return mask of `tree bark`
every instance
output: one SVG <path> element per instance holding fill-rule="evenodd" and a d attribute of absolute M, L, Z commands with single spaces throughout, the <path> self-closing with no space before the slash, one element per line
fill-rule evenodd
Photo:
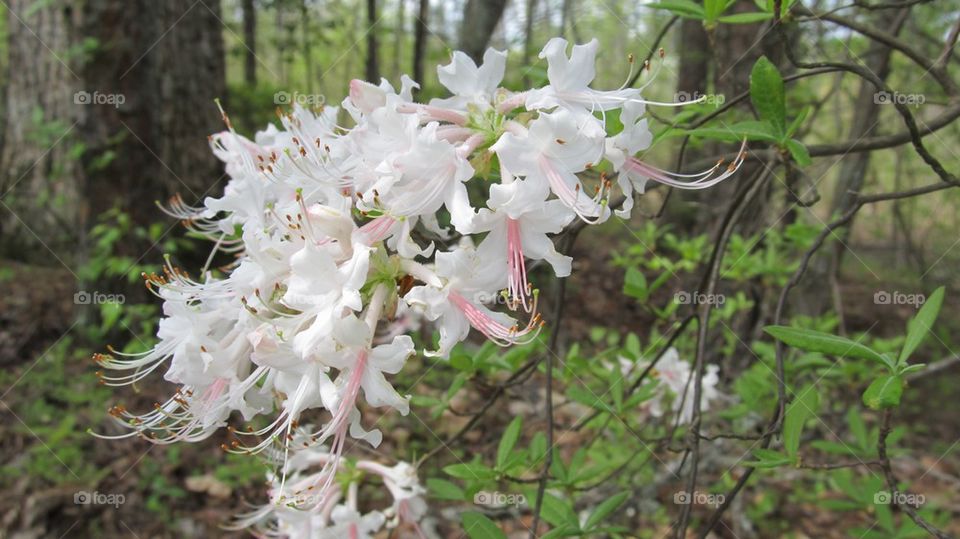
<path fill-rule="evenodd" d="M 526 68 L 531 65 L 531 60 L 535 46 L 534 37 L 534 20 L 537 8 L 537 0 L 527 0 L 526 9 L 525 32 L 524 50 L 523 54 L 524 78 L 524 85 L 529 88 L 529 75 Z M 562 20 L 565 21 L 565 16 Z"/>
<path fill-rule="evenodd" d="M 84 161 L 88 172 L 85 193 L 91 219 L 115 205 L 130 213 L 136 222 L 151 223 L 163 218 L 153 203 L 179 192 L 188 204 L 196 204 L 214 190 L 223 168 L 211 153 L 205 137 L 224 128 L 213 100 L 225 94 L 224 55 L 218 2 L 195 3 L 190 0 L 152 1 L 88 0 L 85 5 L 85 35 L 97 39 L 99 46 L 83 69 L 83 77 L 90 88 L 125 96 L 121 107 L 99 107 L 82 127 L 88 149 Z M 112 159 L 101 163 L 100 156 L 113 155 Z"/>
<path fill-rule="evenodd" d="M 848 210 L 854 202 L 855 195 L 851 193 L 859 191 L 863 187 L 871 152 L 858 152 L 847 156 L 841 161 L 831 209 L 831 215 Z M 853 117 L 847 139 L 854 140 L 870 136 L 875 130 L 881 109 L 876 101 L 877 90 L 869 81 L 861 80 L 858 93 L 853 110 Z M 886 80 L 890 73 L 890 60 L 892 49 L 876 41 L 871 41 L 865 58 L 868 68 L 882 80 Z M 880 27 L 889 28 L 890 35 L 897 36 L 905 23 L 909 9 L 890 10 L 880 11 Z M 848 234 L 850 226 L 845 228 L 844 236 Z"/>
<path fill-rule="evenodd" d="M 376 84 L 380 81 L 378 53 L 378 41 L 377 37 L 378 33 L 375 27 L 378 21 L 377 14 L 377 0 L 367 0 L 367 31 L 366 35 L 367 49 L 365 72 L 366 81 Z"/>
<path fill-rule="evenodd" d="M 683 66 L 677 91 L 687 92 L 677 97 L 692 97 L 709 93 L 729 99 L 749 90 L 749 76 L 755 61 L 764 54 L 775 64 L 782 64 L 783 53 L 776 48 L 778 31 L 765 32 L 765 23 L 743 24 L 720 24 L 710 32 L 695 29 L 685 21 L 681 27 L 681 50 L 689 49 L 681 53 L 692 68 L 689 74 Z M 678 191 L 673 193 L 670 208 L 666 214 L 672 224 L 685 233 L 695 235 L 715 231 L 740 184 L 739 179 L 751 177 L 761 164 L 747 162 L 743 165 L 735 177 L 706 191 Z M 745 209 L 742 228 L 736 232 L 747 235 L 759 232 L 765 225 L 764 211 L 769 207 L 767 202 L 772 192 L 767 189 L 758 194 Z M 729 14 L 755 11 L 757 6 L 750 0 L 739 0 L 730 7 Z M 703 154 L 714 155 L 731 150 L 729 143 L 715 144 L 705 144 Z M 711 58 L 698 58 L 694 52 L 699 50 L 710 54 Z M 708 72 L 706 79 L 699 78 L 705 67 Z M 741 107 L 748 108 L 750 103 L 743 103 Z M 691 159 L 696 160 L 697 156 L 691 153 Z"/>
<path fill-rule="evenodd" d="M 850 232 L 854 223 L 853 218 L 839 233 L 839 241 L 811 261 L 803 293 L 798 296 L 797 309 L 801 314 L 818 315 L 831 306 L 840 304 L 840 297 L 831 297 L 830 291 L 818 285 L 823 282 L 836 281 Z M 840 162 L 833 198 L 830 209 L 830 215 L 836 215 L 847 211 L 855 201 L 855 193 L 861 190 L 865 182 L 870 160 L 871 152 L 857 152 L 845 156 Z M 873 133 L 878 122 L 881 107 L 875 100 L 877 91 L 870 81 L 861 80 L 853 111 L 848 136 L 852 140 L 868 137 Z M 885 81 L 890 74 L 892 49 L 876 41 L 871 41 L 864 58 L 867 68 Z M 877 16 L 877 24 L 894 36 L 900 33 L 909 12 L 909 7 L 895 10 L 881 10 Z"/>
<path fill-rule="evenodd" d="M 419 0 L 419 7 L 415 27 L 415 37 L 413 57 L 413 79 L 422 85 L 424 84 L 424 57 L 426 50 L 426 37 L 429 14 L 429 0 Z"/>
<path fill-rule="evenodd" d="M 402 61 L 403 53 L 403 48 L 405 32 L 406 12 L 406 0 L 398 0 L 397 4 L 396 21 L 396 26 L 394 30 L 393 55 L 393 73 L 397 81 L 403 73 Z"/>
<path fill-rule="evenodd" d="M 79 41 L 76 33 L 79 13 L 68 2 L 56 1 L 37 5 L 33 0 L 8 0 L 8 69 L 11 76 L 8 81 L 3 109 L 3 144 L 0 154 L 0 239 L 3 253 L 28 262 L 53 261 L 51 255 L 67 259 L 76 241 L 81 209 L 77 197 L 82 171 L 72 153 L 78 146 L 78 125 L 94 105 L 88 103 L 90 95 L 77 93 L 84 89 L 76 61 L 67 52 Z"/>
<path fill-rule="evenodd" d="M 679 41 L 677 49 L 679 60 L 679 69 L 677 87 L 678 94 L 687 94 L 692 95 L 697 92 L 706 92 L 709 70 L 709 64 L 711 56 L 708 36 L 701 21 L 684 18 L 681 22 Z"/>
<path fill-rule="evenodd" d="M 506 0 L 468 0 L 464 9 L 464 14 L 460 32 L 460 49 L 479 64 L 492 35 L 501 18 L 506 5 Z"/>
<path fill-rule="evenodd" d="M 244 42 L 246 50 L 244 61 L 244 80 L 250 86 L 254 86 L 257 84 L 256 33 L 256 8 L 254 0 L 242 0 Z"/>
<path fill-rule="evenodd" d="M 301 47 L 304 61 L 304 91 L 311 93 L 314 91 L 314 85 L 316 81 L 314 77 L 315 69 L 312 53 L 313 36 L 311 22 L 311 16 L 308 3 L 308 0 L 302 0 L 301 5 L 301 19 L 302 41 Z"/>

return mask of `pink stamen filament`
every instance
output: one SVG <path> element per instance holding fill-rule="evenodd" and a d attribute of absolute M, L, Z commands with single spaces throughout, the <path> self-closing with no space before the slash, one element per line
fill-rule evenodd
<path fill-rule="evenodd" d="M 728 178 L 737 171 L 745 159 L 745 153 L 746 141 L 744 141 L 735 160 L 727 166 L 725 171 L 718 176 L 712 177 L 722 166 L 722 162 L 707 170 L 696 174 L 684 174 L 668 172 L 645 163 L 633 157 L 628 158 L 623 167 L 627 171 L 633 172 L 663 184 L 681 189 L 696 190 L 708 188 Z M 682 181 L 676 178 L 693 178 L 693 181 Z"/>
<path fill-rule="evenodd" d="M 366 240 L 368 246 L 381 241 L 386 238 L 396 221 L 393 217 L 383 215 L 360 227 L 359 232 Z"/>
<path fill-rule="evenodd" d="M 530 296 L 531 290 L 527 277 L 519 221 L 507 217 L 506 225 L 507 230 L 508 289 L 509 291 L 508 306 L 513 311 L 521 304 L 527 312 L 531 312 L 532 304 Z"/>
<path fill-rule="evenodd" d="M 397 107 L 398 112 L 413 113 L 418 113 L 424 116 L 426 120 L 444 121 L 463 126 L 467 120 L 465 116 L 455 111 L 433 106 L 411 103 L 407 103 Z"/>
<path fill-rule="evenodd" d="M 463 145 L 457 148 L 458 155 L 464 158 L 469 157 L 477 147 L 479 147 L 486 139 L 484 135 L 478 133 L 469 137 L 463 144 Z"/>
<path fill-rule="evenodd" d="M 545 156 L 539 156 L 539 163 L 541 170 L 546 176 L 552 190 L 564 204 L 575 212 L 580 219 L 590 224 L 599 222 L 603 216 L 603 209 L 600 202 L 603 198 L 605 185 L 602 184 L 595 197 L 591 199 L 595 206 L 591 208 L 584 208 L 578 196 L 580 191 L 579 184 L 574 190 L 569 187 L 553 165 Z"/>
<path fill-rule="evenodd" d="M 321 506 L 330 494 L 329 490 L 333 483 L 343 452 L 348 430 L 350 413 L 355 408 L 369 353 L 364 349 L 358 355 L 356 364 L 350 369 L 350 374 L 344 394 L 336 413 L 328 426 L 322 430 L 328 432 L 326 437 L 332 432 L 334 438 L 330 451 L 332 458 L 324 466 L 318 477 L 326 478 L 319 491 Z"/>
<path fill-rule="evenodd" d="M 508 327 L 497 321 L 484 311 L 474 305 L 457 292 L 451 291 L 448 296 L 450 301 L 460 309 L 466 317 L 471 325 L 493 342 L 500 346 L 508 346 L 514 344 L 523 344 L 531 341 L 536 335 L 542 325 L 540 314 L 533 314 L 526 326 L 520 329 L 517 325 Z M 534 311 L 536 307 L 535 301 L 533 307 Z"/>

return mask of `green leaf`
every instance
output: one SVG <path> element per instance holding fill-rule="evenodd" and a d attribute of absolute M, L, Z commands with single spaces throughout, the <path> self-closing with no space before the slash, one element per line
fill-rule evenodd
<path fill-rule="evenodd" d="M 706 21 L 709 23 L 717 20 L 721 13 L 726 9 L 727 5 L 726 0 L 704 0 L 704 12 Z"/>
<path fill-rule="evenodd" d="M 850 407 L 847 413 L 846 418 L 851 432 L 857 442 L 857 445 L 862 449 L 868 449 L 870 442 L 866 426 L 861 415 L 861 410 L 857 407 Z"/>
<path fill-rule="evenodd" d="M 744 462 L 744 465 L 757 468 L 772 468 L 794 463 L 795 459 L 774 450 L 766 449 L 756 449 L 753 453 L 757 460 Z"/>
<path fill-rule="evenodd" d="M 812 163 L 812 159 L 805 145 L 795 139 L 790 139 L 785 142 L 787 148 L 794 160 L 800 167 L 804 167 L 808 166 Z"/>
<path fill-rule="evenodd" d="M 544 493 L 541 511 L 543 519 L 554 526 L 570 526 L 578 528 L 578 519 L 571 506 L 565 501 L 549 493 Z"/>
<path fill-rule="evenodd" d="M 608 516 L 622 505 L 629 495 L 629 492 L 623 492 L 606 500 L 596 507 L 586 521 L 584 528 L 588 530 L 598 525 Z"/>
<path fill-rule="evenodd" d="M 753 12 L 751 13 L 741 13 L 719 17 L 719 22 L 730 24 L 746 24 L 758 22 L 771 19 L 772 17 L 772 13 L 760 12 Z"/>
<path fill-rule="evenodd" d="M 627 334 L 624 345 L 624 350 L 634 359 L 639 359 L 642 353 L 640 341 L 636 334 L 631 332 Z"/>
<path fill-rule="evenodd" d="M 863 394 L 863 402 L 872 409 L 879 410 L 894 407 L 899 405 L 903 389 L 903 379 L 899 376 L 893 375 L 889 375 L 874 380 Z"/>
<path fill-rule="evenodd" d="M 909 357 L 922 342 L 929 332 L 938 317 L 944 298 L 944 287 L 938 287 L 926 301 L 914 318 L 908 323 L 908 329 L 906 338 L 898 360 L 901 365 L 905 364 Z"/>
<path fill-rule="evenodd" d="M 610 392 L 613 398 L 615 410 L 619 413 L 623 413 L 623 407 L 624 381 L 620 369 L 613 370 L 614 381 L 611 383 Z"/>
<path fill-rule="evenodd" d="M 769 326 L 763 329 L 773 337 L 790 346 L 804 350 L 823 353 L 839 357 L 851 357 L 879 361 L 893 371 L 895 365 L 891 359 L 863 345 L 846 338 L 817 331 L 785 326 Z"/>
<path fill-rule="evenodd" d="M 569 398 L 579 403 L 590 407 L 602 412 L 612 412 L 612 409 L 606 401 L 596 395 L 596 393 L 582 386 L 568 386 L 566 394 Z"/>
<path fill-rule="evenodd" d="M 496 524 L 483 514 L 475 512 L 467 512 L 462 514 L 461 519 L 465 533 L 472 539 L 506 539 L 506 535 Z"/>
<path fill-rule="evenodd" d="M 540 538 L 541 539 L 555 539 L 565 537 L 575 536 L 579 535 L 579 529 L 575 527 L 567 526 L 562 526 L 554 528 Z"/>
<path fill-rule="evenodd" d="M 640 301 L 646 301 L 649 295 L 649 291 L 645 275 L 641 271 L 634 267 L 628 267 L 624 277 L 624 282 L 623 293 Z"/>
<path fill-rule="evenodd" d="M 481 464 L 453 464 L 443 468 L 443 471 L 449 475 L 460 479 L 475 480 L 487 480 L 495 478 L 497 474 L 495 471 Z"/>
<path fill-rule="evenodd" d="M 785 134 L 786 137 L 792 137 L 797 131 L 812 110 L 812 106 L 807 106 L 802 109 L 799 115 L 797 115 L 791 123 L 787 130 Z"/>
<path fill-rule="evenodd" d="M 691 0 L 664 0 L 659 2 L 648 4 L 648 7 L 655 9 L 663 9 L 682 17 L 700 20 L 706 19 L 706 15 L 703 7 Z"/>
<path fill-rule="evenodd" d="M 781 138 L 786 131 L 786 114 L 784 88 L 783 80 L 776 66 L 763 55 L 754 65 L 750 77 L 750 92 L 751 100 L 761 119 L 772 124 Z"/>
<path fill-rule="evenodd" d="M 428 490 L 435 498 L 446 500 L 464 501 L 465 497 L 465 492 L 457 485 L 447 480 L 436 478 L 428 478 L 426 482 Z"/>
<path fill-rule="evenodd" d="M 532 464 L 539 464 L 546 457 L 547 447 L 545 434 L 541 431 L 536 433 L 530 442 L 529 449 L 529 454 Z"/>
<path fill-rule="evenodd" d="M 517 416 L 511 422 L 505 430 L 499 443 L 496 462 L 497 462 L 497 468 L 502 470 L 519 437 L 522 423 L 522 416 Z"/>
<path fill-rule="evenodd" d="M 901 368 L 898 374 L 901 376 L 905 376 L 914 372 L 922 370 L 926 367 L 926 363 L 919 363 L 917 364 L 912 364 L 908 366 Z"/>
<path fill-rule="evenodd" d="M 783 442 L 786 453 L 791 457 L 796 457 L 798 453 L 801 434 L 806 421 L 815 416 L 819 407 L 819 394 L 810 386 L 800 392 L 786 409 L 783 428 Z"/>

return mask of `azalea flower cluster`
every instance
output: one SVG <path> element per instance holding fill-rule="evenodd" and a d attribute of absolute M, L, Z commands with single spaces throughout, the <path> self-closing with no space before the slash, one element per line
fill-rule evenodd
<path fill-rule="evenodd" d="M 543 323 L 537 310 L 538 296 L 527 271 L 542 260 L 558 278 L 570 275 L 572 258 L 557 251 L 550 237 L 576 219 L 595 224 L 610 218 L 611 174 L 626 198 L 618 214 L 629 216 L 635 191 L 643 192 L 647 180 L 690 189 L 706 188 L 731 175 L 743 159 L 693 175 L 670 174 L 636 158 L 652 141 L 640 88 L 592 89 L 597 41 L 569 48 L 564 39 L 552 39 L 539 55 L 547 61 L 549 85 L 517 93 L 501 88 L 507 53 L 488 49 L 480 67 L 460 51 L 437 74 L 452 96 L 422 104 L 411 99 L 416 83 L 404 76 L 400 89 L 353 80 L 342 106 L 310 110 L 297 107 L 250 140 L 229 129 L 211 137 L 212 150 L 224 163 L 230 179 L 223 195 L 193 208 L 176 199 L 168 211 L 214 243 L 214 251 L 234 254 L 235 262 L 217 272 L 205 267 L 197 279 L 167 262 L 162 275 L 145 275 L 147 287 L 164 301 L 156 347 L 133 357 L 115 352 L 96 356 L 106 385 L 136 384 L 158 369 L 180 389 L 168 400 L 139 416 L 118 405 L 110 412 L 127 431 L 113 437 L 138 435 L 159 444 L 207 439 L 237 413 L 249 426 L 231 429 L 227 450 L 246 453 L 279 452 L 283 464 L 268 507 L 246 518 L 248 525 L 272 518 L 271 534 L 296 537 L 304 530 L 349 528 L 352 537 L 390 523 L 387 518 L 359 514 L 355 503 L 341 504 L 343 456 L 351 439 L 379 446 L 382 432 L 361 420 L 360 403 L 409 413 L 409 396 L 400 394 L 389 381 L 416 352 L 409 328 L 423 318 L 437 327 L 440 339 L 423 354 L 444 359 L 473 329 L 501 346 L 530 342 Z M 365 463 L 368 472 L 380 475 L 398 502 L 392 514 L 415 520 L 423 513 L 413 470 Z M 301 426 L 306 412 L 314 410 L 327 421 L 315 429 Z M 608 115 L 616 109 L 622 129 L 608 134 Z M 312 493 L 307 502 L 290 493 L 284 481 Z M 306 475 L 303 464 L 319 468 Z"/>
<path fill-rule="evenodd" d="M 322 447 L 311 447 L 305 430 L 299 428 L 294 441 L 309 446 L 284 459 L 279 452 L 272 450 L 272 459 L 278 466 L 280 473 L 269 473 L 268 478 L 270 503 L 237 517 L 229 528 L 236 529 L 252 528 L 265 537 L 287 537 L 316 539 L 369 538 L 386 526 L 395 527 L 403 523 L 409 524 L 421 538 L 425 535 L 418 522 L 427 510 L 423 497 L 427 491 L 419 484 L 415 468 L 409 463 L 401 462 L 389 467 L 377 462 L 363 459 L 357 460 L 348 471 L 341 461 L 336 464 L 348 477 L 345 494 L 339 488 L 325 497 L 321 485 L 331 477 L 323 471 L 337 458 Z M 389 492 L 392 502 L 389 507 L 360 513 L 359 491 L 362 485 L 369 478 L 376 479 Z"/>
<path fill-rule="evenodd" d="M 694 377 L 691 363 L 680 358 L 679 352 L 673 346 L 664 351 L 650 374 L 657 381 L 650 399 L 643 403 L 642 409 L 651 416 L 658 418 L 669 412 L 673 413 L 678 424 L 688 424 L 692 421 L 695 403 L 693 395 Z M 719 381 L 719 367 L 715 365 L 707 365 L 701 381 L 701 395 L 700 412 L 706 411 L 712 403 L 724 397 L 717 388 Z M 622 356 L 617 358 L 621 372 L 625 377 L 635 369 L 647 369 L 651 362 L 637 362 Z"/>

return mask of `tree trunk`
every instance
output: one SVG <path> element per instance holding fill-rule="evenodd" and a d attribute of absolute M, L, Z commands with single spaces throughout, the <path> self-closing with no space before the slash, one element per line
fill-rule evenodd
<path fill-rule="evenodd" d="M 8 81 L 3 109 L 3 146 L 0 152 L 0 245 L 3 253 L 27 262 L 48 261 L 58 264 L 52 257 L 61 257 L 67 260 L 76 242 L 80 211 L 77 194 L 82 170 L 72 153 L 78 146 L 78 124 L 95 105 L 88 104 L 91 95 L 78 93 L 84 88 L 76 63 L 68 53 L 78 41 L 76 30 L 79 12 L 67 2 L 57 1 L 38 5 L 32 0 L 10 0 L 8 6 L 8 72 L 13 75 Z"/>
<path fill-rule="evenodd" d="M 190 0 L 152 1 L 87 0 L 84 35 L 95 38 L 100 45 L 85 66 L 83 76 L 89 88 L 125 96 L 121 107 L 98 106 L 83 127 L 88 150 L 84 157 L 88 172 L 85 193 L 92 221 L 100 213 L 116 205 L 129 212 L 137 223 L 151 223 L 163 218 L 153 203 L 179 192 L 188 204 L 196 204 L 213 192 L 223 168 L 211 153 L 205 137 L 224 128 L 213 100 L 225 94 L 224 55 L 218 2 L 195 3 Z"/>
<path fill-rule="evenodd" d="M 403 73 L 402 61 L 405 30 L 406 12 L 405 14 L 406 0 L 398 0 L 397 5 L 396 20 L 396 26 L 394 32 L 393 55 L 393 73 L 397 81 Z"/>
<path fill-rule="evenodd" d="M 537 0 L 527 0 L 526 9 L 525 32 L 524 50 L 523 54 L 524 78 L 524 86 L 529 88 L 529 70 L 527 69 L 531 64 L 531 59 L 535 48 L 534 35 L 534 20 L 537 8 Z"/>
<path fill-rule="evenodd" d="M 289 88 L 287 76 L 288 68 L 288 40 L 284 13 L 285 15 L 285 2 L 274 2 L 275 17 L 274 21 L 276 38 L 274 38 L 277 57 L 277 63 L 280 71 L 279 76 L 281 85 L 285 88 Z"/>
<path fill-rule="evenodd" d="M 572 4 L 572 0 L 563 0 L 561 8 L 561 13 L 560 30 L 559 37 L 566 38 L 567 36 L 567 31 L 568 23 L 570 19 Z"/>
<path fill-rule="evenodd" d="M 460 49 L 475 61 L 479 63 L 494 31 L 501 18 L 506 5 L 506 0 L 468 0 L 464 9 L 464 14 L 460 32 Z"/>
<path fill-rule="evenodd" d="M 688 49 L 691 53 L 685 57 L 693 69 L 688 75 L 682 67 L 678 91 L 688 92 L 677 97 L 692 97 L 709 93 L 729 99 L 749 90 L 749 76 L 755 61 L 764 54 L 775 64 L 781 64 L 782 55 L 776 49 L 774 36 L 779 35 L 778 31 L 765 32 L 767 23 L 741 24 L 720 24 L 709 33 L 696 30 L 685 22 L 681 28 L 681 50 Z M 705 191 L 677 191 L 672 196 L 670 209 L 667 213 L 672 224 L 686 233 L 695 235 L 715 231 L 731 201 L 744 180 L 754 176 L 761 164 L 748 162 L 743 165 L 734 178 Z M 762 231 L 766 223 L 764 214 L 771 191 L 767 189 L 757 196 L 746 209 L 739 233 L 748 235 Z M 750 0 L 739 0 L 730 7 L 729 14 L 755 11 L 757 6 Z M 729 143 L 705 144 L 704 153 L 710 155 L 734 150 Z M 699 63 L 705 60 L 714 68 L 708 79 L 700 79 L 697 70 L 705 67 Z M 697 58 L 691 51 L 710 51 L 711 59 Z M 744 102 L 741 107 L 748 108 L 750 103 Z M 712 80 L 712 87 L 707 83 Z"/>
<path fill-rule="evenodd" d="M 426 50 L 426 36 L 429 13 L 429 0 L 419 0 L 419 8 L 415 26 L 415 37 L 413 59 L 413 72 L 412 76 L 414 80 L 422 85 L 424 84 L 424 57 Z"/>
<path fill-rule="evenodd" d="M 855 200 L 855 193 L 862 188 L 870 158 L 872 152 L 857 152 L 845 156 L 840 163 L 831 211 L 831 215 L 848 210 Z M 848 135 L 848 140 L 856 140 L 872 135 L 879 120 L 880 107 L 876 101 L 877 90 L 870 81 L 862 80 L 853 110 L 853 117 Z M 871 41 L 865 57 L 868 68 L 882 80 L 886 80 L 890 73 L 890 60 L 892 49 L 876 41 Z M 899 35 L 910 9 L 900 9 L 889 11 L 881 11 L 879 23 L 881 28 L 889 28 L 888 32 L 894 36 Z"/>
<path fill-rule="evenodd" d="M 314 86 L 315 80 L 314 76 L 315 68 L 312 53 L 313 34 L 311 24 L 311 16 L 308 3 L 308 0 L 302 0 L 301 5 L 301 19 L 302 41 L 301 47 L 304 61 L 304 84 L 303 91 L 311 94 L 314 90 Z"/>
<path fill-rule="evenodd" d="M 797 305 L 798 313 L 818 315 L 831 305 L 839 304 L 839 298 L 831 298 L 830 291 L 820 287 L 819 283 L 836 279 L 853 223 L 853 220 L 839 232 L 839 241 L 811 261 L 804 287 Z M 830 215 L 837 215 L 850 209 L 855 200 L 855 193 L 861 191 L 866 178 L 871 152 L 857 152 L 845 156 L 840 162 Z M 860 84 L 853 111 L 848 136 L 849 141 L 871 136 L 879 120 L 880 107 L 875 100 L 877 90 L 870 82 L 863 80 Z M 889 76 L 892 48 L 872 40 L 864 58 L 867 68 L 884 81 Z M 886 10 L 878 12 L 876 24 L 894 36 L 900 33 L 910 8 L 895 10 Z"/>
<path fill-rule="evenodd" d="M 378 22 L 377 11 L 377 0 L 367 0 L 367 23 L 368 23 L 366 36 L 367 46 L 367 50 L 365 70 L 366 81 L 376 84 L 380 81 L 378 53 L 378 42 L 377 38 L 378 32 L 376 26 Z"/>
<path fill-rule="evenodd" d="M 709 39 L 701 21 L 689 19 L 681 19 L 680 38 L 677 49 L 677 54 L 679 58 L 679 68 L 677 90 L 680 95 L 693 94 L 706 91 L 709 71 L 709 63 L 711 59 Z"/>
<path fill-rule="evenodd" d="M 256 54 L 256 9 L 254 0 L 242 0 L 243 24 L 243 32 L 246 51 L 244 59 L 244 78 L 246 83 L 250 86 L 257 85 Z"/>

